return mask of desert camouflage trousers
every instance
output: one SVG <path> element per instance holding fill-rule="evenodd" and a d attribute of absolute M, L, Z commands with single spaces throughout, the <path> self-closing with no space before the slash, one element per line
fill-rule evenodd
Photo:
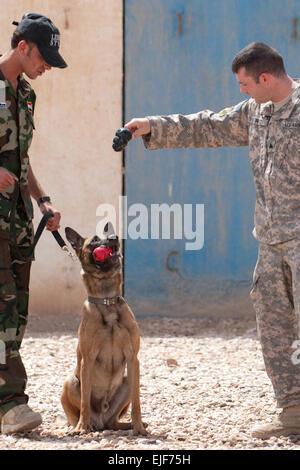
<path fill-rule="evenodd" d="M 9 221 L 2 217 L 1 223 L 2 231 L 0 238 L 0 417 L 10 409 L 17 405 L 27 403 L 28 397 L 25 393 L 27 378 L 26 371 L 20 355 L 20 348 L 24 335 L 27 322 L 30 271 L 32 259 L 28 257 L 28 261 L 20 261 L 14 253 L 12 247 L 11 241 L 9 237 Z M 23 213 L 20 216 L 16 213 L 16 235 L 19 252 L 25 257 L 31 250 L 34 234 L 32 222 L 27 220 Z M 5 238 L 5 231 L 8 236 Z"/>
<path fill-rule="evenodd" d="M 300 404 L 300 295 L 300 239 L 273 245 L 260 244 L 258 259 L 254 272 L 253 287 L 250 295 L 256 312 L 258 333 L 261 345 L 266 371 L 272 383 L 278 407 L 282 408 L 296 404 Z"/>

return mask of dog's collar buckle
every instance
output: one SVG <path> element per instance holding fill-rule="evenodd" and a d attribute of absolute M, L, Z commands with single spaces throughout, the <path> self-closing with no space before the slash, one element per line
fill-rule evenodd
<path fill-rule="evenodd" d="M 122 298 L 122 296 L 117 296 L 110 298 L 100 298 L 96 297 L 88 296 L 88 301 L 97 305 L 99 304 L 108 306 L 113 305 L 114 305 L 121 302 Z"/>

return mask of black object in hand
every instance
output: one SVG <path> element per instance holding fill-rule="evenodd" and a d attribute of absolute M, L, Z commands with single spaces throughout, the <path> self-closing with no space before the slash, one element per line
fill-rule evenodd
<path fill-rule="evenodd" d="M 121 128 L 116 131 L 116 135 L 113 140 L 113 143 L 112 148 L 116 151 L 122 151 L 127 145 L 130 140 L 131 140 L 132 136 L 131 132 L 127 129 L 125 128 Z"/>

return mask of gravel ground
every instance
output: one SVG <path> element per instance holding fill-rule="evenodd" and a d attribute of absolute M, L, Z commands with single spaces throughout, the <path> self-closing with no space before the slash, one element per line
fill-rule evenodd
<path fill-rule="evenodd" d="M 22 348 L 22 355 L 28 375 L 27 391 L 30 397 L 29 405 L 43 415 L 43 423 L 36 431 L 8 436 L 0 434 L 0 450 L 20 449 L 43 450 L 94 450 L 98 449 L 117 450 L 184 450 L 219 449 L 242 450 L 250 449 L 279 450 L 300 450 L 300 437 L 272 438 L 266 441 L 251 438 L 250 429 L 255 423 L 269 421 L 279 412 L 276 408 L 270 383 L 265 372 L 254 320 L 218 320 L 199 318 L 172 319 L 164 318 L 138 319 L 141 333 L 141 349 L 139 354 L 141 373 L 141 400 L 143 420 L 148 423 L 149 436 L 134 437 L 130 431 L 113 431 L 94 432 L 84 435 L 70 435 L 60 402 L 60 395 L 64 379 L 74 368 L 76 355 L 78 316 L 43 318 L 33 316 L 30 320 Z"/>

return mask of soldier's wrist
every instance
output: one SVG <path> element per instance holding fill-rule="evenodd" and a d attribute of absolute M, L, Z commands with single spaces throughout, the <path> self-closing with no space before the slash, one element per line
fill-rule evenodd
<path fill-rule="evenodd" d="M 48 196 L 43 196 L 39 198 L 36 201 L 38 205 L 39 206 L 44 203 L 47 202 L 47 203 L 51 203 L 51 198 Z"/>

